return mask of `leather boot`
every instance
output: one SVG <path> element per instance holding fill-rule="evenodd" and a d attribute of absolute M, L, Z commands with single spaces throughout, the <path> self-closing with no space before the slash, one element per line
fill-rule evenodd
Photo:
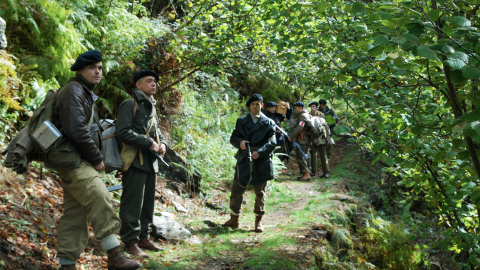
<path fill-rule="evenodd" d="M 136 256 L 140 256 L 144 258 L 149 258 L 149 255 L 143 251 L 138 247 L 137 243 L 133 243 L 129 244 L 125 244 L 125 251 L 130 254 Z"/>
<path fill-rule="evenodd" d="M 262 215 L 258 215 L 257 217 L 256 215 L 255 224 L 255 232 L 264 232 L 265 229 L 264 228 L 262 224 L 261 220 L 263 216 Z"/>
<path fill-rule="evenodd" d="M 108 255 L 108 270 L 132 270 L 140 268 L 142 264 L 136 261 L 128 259 L 123 253 L 121 250 L 119 246 L 116 247 L 107 251 Z"/>
<path fill-rule="evenodd" d="M 302 181 L 307 181 L 311 179 L 310 173 L 308 172 L 304 172 L 304 175 L 297 180 Z"/>
<path fill-rule="evenodd" d="M 238 223 L 239 216 L 231 215 L 231 216 L 230 220 L 229 220 L 222 225 L 223 227 L 238 228 L 239 226 L 239 221 Z"/>
<path fill-rule="evenodd" d="M 165 250 L 165 249 L 158 246 L 153 243 L 149 238 L 144 238 L 146 239 L 140 239 L 138 243 L 138 247 L 141 248 L 153 251 L 161 251 Z"/>
<path fill-rule="evenodd" d="M 61 270 L 77 270 L 76 265 L 74 264 L 70 264 L 72 265 L 60 265 L 62 266 L 58 269 Z"/>

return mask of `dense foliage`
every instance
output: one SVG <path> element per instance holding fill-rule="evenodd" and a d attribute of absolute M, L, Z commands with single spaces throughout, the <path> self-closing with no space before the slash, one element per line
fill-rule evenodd
<path fill-rule="evenodd" d="M 7 20 L 8 53 L 17 57 L 17 75 L 11 67 L 7 76 L 22 80 L 17 89 L 1 78 L 2 102 L 15 108 L 9 97 L 14 91 L 28 111 L 27 99 L 36 96 L 34 90 L 57 86 L 69 77 L 68 67 L 79 52 L 96 47 L 104 53 L 107 76 L 101 85 L 103 110 L 114 115 L 119 100 L 128 96 L 131 75 L 137 67 L 155 69 L 162 75 L 161 113 L 175 115 L 182 97 L 190 107 L 195 99 L 216 104 L 212 107 L 183 108 L 180 113 L 198 120 L 188 128 L 174 127 L 178 148 L 187 151 L 196 166 L 207 150 L 200 147 L 207 145 L 218 150 L 215 140 L 201 139 L 212 131 L 224 139 L 230 126 L 217 121 L 219 116 L 230 110 L 227 98 L 236 97 L 220 86 L 227 82 L 243 96 L 262 91 L 268 98 L 285 100 L 323 98 L 345 102 L 346 109 L 341 116 L 350 127 L 338 126 L 336 132 L 351 132 L 361 145 L 377 153 L 377 158 L 389 166 L 388 171 L 399 177 L 398 186 L 406 190 L 404 202 L 421 198 L 430 205 L 430 214 L 438 216 L 438 224 L 446 227 L 442 240 L 432 244 L 457 253 L 471 267 L 480 264 L 479 228 L 480 224 L 480 164 L 478 156 L 480 140 L 480 100 L 479 96 L 480 66 L 479 0 L 428 1 L 347 1 L 339 0 L 306 2 L 270 0 L 241 0 L 222 2 L 208 0 L 172 2 L 157 19 L 149 18 L 149 5 L 138 1 L 113 0 L 109 1 L 37 1 L 33 4 L 22 1 L 9 0 L 5 8 L 0 8 L 0 15 Z M 187 125 L 182 118 L 168 118 L 169 124 Z M 1 65 L 9 66 L 13 58 L 5 54 Z M 211 119 L 205 119 L 199 112 L 208 114 Z M 177 87 L 191 89 L 178 92 Z M 21 92 L 27 86 L 33 90 Z M 419 224 L 428 229 L 429 223 Z"/>

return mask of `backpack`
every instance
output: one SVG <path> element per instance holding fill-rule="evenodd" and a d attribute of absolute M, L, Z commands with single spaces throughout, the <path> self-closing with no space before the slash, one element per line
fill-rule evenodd
<path fill-rule="evenodd" d="M 313 139 L 314 140 L 319 138 L 323 136 L 323 138 L 327 138 L 327 132 L 325 128 L 326 122 L 324 119 L 317 116 L 313 116 L 310 118 L 311 119 L 306 121 L 306 123 L 310 128 L 309 134 L 312 140 Z"/>

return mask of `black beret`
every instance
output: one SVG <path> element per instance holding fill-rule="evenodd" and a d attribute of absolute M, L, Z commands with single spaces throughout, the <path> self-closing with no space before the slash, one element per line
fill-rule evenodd
<path fill-rule="evenodd" d="M 319 104 L 325 104 L 326 106 L 327 102 L 327 101 L 323 99 L 320 99 Z"/>
<path fill-rule="evenodd" d="M 295 106 L 299 106 L 304 107 L 304 103 L 300 101 L 296 102 L 292 105 Z"/>
<path fill-rule="evenodd" d="M 259 100 L 263 102 L 263 97 L 259 94 L 255 94 L 251 96 L 246 103 L 246 106 L 249 107 L 252 102 L 257 101 Z"/>
<path fill-rule="evenodd" d="M 317 106 L 318 108 L 319 104 L 319 103 L 315 101 L 314 101 L 310 103 L 309 106 L 309 107 L 313 105 Z"/>
<path fill-rule="evenodd" d="M 86 52 L 79 55 L 75 62 L 71 67 L 71 71 L 77 71 L 88 65 L 97 63 L 103 61 L 103 59 L 101 53 L 97 50 L 90 50 Z"/>
<path fill-rule="evenodd" d="M 277 106 L 276 102 L 270 101 L 271 102 L 267 102 L 265 105 L 265 107 L 273 107 Z"/>
<path fill-rule="evenodd" d="M 159 81 L 159 77 L 158 74 L 153 71 L 147 70 L 140 70 L 142 71 L 138 71 L 134 76 L 134 83 L 135 83 L 142 78 L 147 76 L 151 76 L 155 77 L 155 78 L 157 82 Z"/>

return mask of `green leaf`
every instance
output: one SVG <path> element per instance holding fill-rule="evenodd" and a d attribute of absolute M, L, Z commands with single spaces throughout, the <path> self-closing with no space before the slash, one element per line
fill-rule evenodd
<path fill-rule="evenodd" d="M 442 47 L 442 51 L 447 54 L 450 53 L 454 53 L 455 51 L 451 46 L 445 45 Z"/>
<path fill-rule="evenodd" d="M 416 48 L 419 55 L 426 58 L 431 60 L 435 60 L 437 59 L 437 55 L 436 55 L 435 51 L 434 51 L 427 46 L 420 46 Z"/>
<path fill-rule="evenodd" d="M 317 6 L 317 11 L 319 12 L 321 12 L 325 11 L 325 10 L 327 6 L 327 1 L 320 1 Z"/>
<path fill-rule="evenodd" d="M 385 156 L 384 161 L 388 166 L 392 166 L 394 164 L 394 160 L 391 158 L 387 156 Z"/>
<path fill-rule="evenodd" d="M 378 142 L 374 144 L 372 148 L 372 152 L 377 152 L 386 144 L 383 142 Z"/>
<path fill-rule="evenodd" d="M 374 47 L 369 50 L 368 51 L 368 55 L 374 57 L 375 57 L 382 53 L 383 51 L 383 47 L 384 49 L 383 45 L 378 45 Z"/>
<path fill-rule="evenodd" d="M 329 115 L 326 115 L 325 118 L 326 122 L 330 125 L 335 124 L 336 122 L 333 116 Z"/>
<path fill-rule="evenodd" d="M 473 67 L 468 67 L 464 69 L 463 68 L 462 73 L 463 77 L 467 79 L 476 79 L 480 78 L 480 73 L 478 69 L 479 68 Z"/>
<path fill-rule="evenodd" d="M 455 25 L 461 27 L 469 27 L 471 26 L 471 22 L 469 20 L 462 16 L 454 16 L 452 20 Z"/>
<path fill-rule="evenodd" d="M 480 134 L 480 121 L 474 121 L 466 124 L 464 129 L 463 131 L 465 136 L 467 136 L 472 137 Z"/>
<path fill-rule="evenodd" d="M 398 44 L 402 45 L 406 43 L 407 43 L 407 39 L 405 37 L 401 36 L 396 36 L 398 37 L 394 37 L 393 36 L 392 41 Z"/>
<path fill-rule="evenodd" d="M 471 157 L 470 156 L 469 150 L 464 150 L 466 151 L 462 151 L 457 154 L 457 158 L 461 160 L 465 160 Z"/>
<path fill-rule="evenodd" d="M 457 190 L 457 188 L 455 186 L 449 185 L 445 188 L 447 193 L 448 194 L 452 194 L 456 192 Z"/>
<path fill-rule="evenodd" d="M 466 63 L 468 63 L 469 59 L 469 56 L 466 54 L 462 52 L 458 51 L 457 51 L 453 53 L 449 56 L 449 58 L 453 58 L 461 60 L 465 62 Z"/>
<path fill-rule="evenodd" d="M 434 9 L 436 10 L 432 10 L 428 13 L 428 17 L 434 22 L 439 18 L 441 11 L 440 9 Z"/>
<path fill-rule="evenodd" d="M 450 72 L 450 77 L 452 82 L 456 84 L 464 84 L 468 82 L 468 80 L 467 79 L 463 77 L 462 72 L 461 70 L 454 70 Z"/>
<path fill-rule="evenodd" d="M 451 67 L 454 69 L 461 69 L 466 66 L 465 62 L 462 61 L 462 60 L 454 58 L 448 58 L 445 62 Z"/>
<path fill-rule="evenodd" d="M 386 45 L 390 43 L 390 42 L 387 36 L 385 35 L 381 35 L 374 37 L 374 40 L 378 43 L 384 45 Z"/>
<path fill-rule="evenodd" d="M 420 40 L 414 35 L 406 33 L 405 32 L 402 36 L 408 40 L 409 41 L 413 43 L 418 43 L 416 44 L 420 43 Z"/>
<path fill-rule="evenodd" d="M 366 9 L 364 5 L 360 2 L 355 2 L 352 6 L 352 13 L 357 16 L 361 16 L 366 14 Z"/>
<path fill-rule="evenodd" d="M 353 138 L 348 138 L 347 141 L 353 143 L 355 143 L 357 141 Z"/>

